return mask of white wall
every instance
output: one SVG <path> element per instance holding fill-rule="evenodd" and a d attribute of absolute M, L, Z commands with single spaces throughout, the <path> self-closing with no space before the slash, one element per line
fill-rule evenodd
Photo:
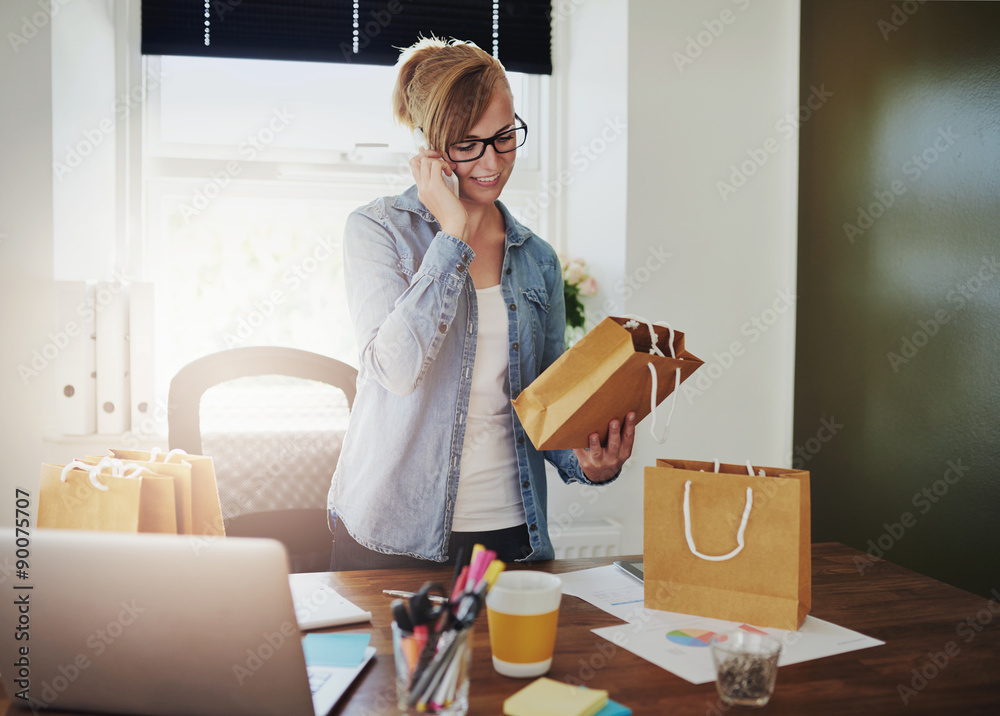
<path fill-rule="evenodd" d="M 601 267 L 604 292 L 591 304 L 670 323 L 686 333 L 687 348 L 706 362 L 679 394 L 668 440 L 661 446 L 649 436 L 649 419 L 640 424 L 633 456 L 617 483 L 600 492 L 550 486 L 550 515 L 614 516 L 624 524 L 622 552 L 642 552 L 642 470 L 660 456 L 779 466 L 791 464 L 795 300 L 780 298 L 795 293 L 797 134 L 781 118 L 798 107 L 798 2 L 788 0 L 760 3 L 743 0 L 687 0 L 674 2 L 591 0 L 569 17 L 571 47 L 589 48 L 590 59 L 565 68 L 570 107 L 589 104 L 592 118 L 615 114 L 627 117 L 628 133 L 612 151 L 627 147 L 625 162 L 610 156 L 603 170 L 570 187 L 569 249 Z M 719 189 L 717 182 L 741 181 L 729 175 L 745 161 L 751 175 L 733 192 Z M 586 227 L 596 223 L 606 233 L 597 242 Z M 625 211 L 614 198 L 624 186 L 628 189 Z M 621 37 L 620 19 L 627 14 L 626 37 Z M 602 96 L 596 87 L 615 88 Z"/>
<path fill-rule="evenodd" d="M 701 394 L 680 394 L 668 443 L 660 447 L 649 438 L 648 423 L 641 424 L 635 454 L 619 482 L 601 491 L 551 485 L 550 514 L 574 521 L 585 515 L 612 515 L 624 522 L 623 552 L 642 551 L 642 468 L 659 457 L 745 459 L 768 465 L 788 465 L 791 446 L 794 307 L 768 314 L 782 289 L 794 290 L 795 260 L 796 138 L 775 125 L 797 106 L 798 3 L 790 0 L 765 3 L 733 1 L 574 0 L 556 3 L 556 94 L 564 100 L 559 161 L 567 176 L 562 218 L 569 252 L 587 259 L 604 290 L 588 303 L 592 320 L 623 311 L 670 322 L 688 334 L 688 348 L 707 362 L 688 384 L 704 388 Z M 52 402 L 46 372 L 24 381 L 19 371 L 58 329 L 53 302 L 53 155 L 51 23 L 33 0 L 7 0 L 0 4 L 0 38 L 31 24 L 32 38 L 15 48 L 0 42 L 0 93 L 6 110 L 0 117 L 0 281 L 3 340 L 0 346 L 0 448 L 6 458 L 0 489 L 12 496 L 15 485 L 35 486 L 41 461 L 69 459 L 75 447 L 42 445 Z M 723 201 L 715 184 L 769 138 L 777 148 L 743 186 Z M 673 56 L 704 32 L 702 52 L 679 71 Z M 751 321 L 775 319 L 765 332 L 753 334 Z M 736 342 L 742 350 L 730 363 L 725 354 Z M 3 511 L 0 524 L 10 524 L 14 516 Z"/>
<path fill-rule="evenodd" d="M 0 471 L 0 525 L 12 525 L 14 518 L 13 503 L 15 487 L 36 490 L 42 453 L 42 442 L 48 385 L 44 368 L 36 372 L 32 367 L 33 354 L 50 342 L 51 320 L 54 310 L 52 287 L 52 144 L 50 16 L 33 0 L 7 0 L 0 4 L 0 118 L 0 288 L 0 451 L 5 466 Z"/>

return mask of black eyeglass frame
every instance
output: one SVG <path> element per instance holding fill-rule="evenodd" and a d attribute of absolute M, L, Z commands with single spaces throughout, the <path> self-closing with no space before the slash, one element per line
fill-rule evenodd
<path fill-rule="evenodd" d="M 492 146 L 495 152 L 503 154 L 515 151 L 526 143 L 528 128 L 526 122 L 515 113 L 514 117 L 516 122 L 520 122 L 520 125 L 511 129 L 505 130 L 488 139 L 470 139 L 463 142 L 455 142 L 446 149 L 445 154 L 450 161 L 457 163 L 462 163 L 479 160 L 485 153 L 488 146 Z M 453 159 L 449 151 L 458 144 L 478 142 L 482 148 L 481 153 L 475 157 L 467 159 Z M 524 137 L 520 144 L 509 150 L 502 150 L 497 147 L 495 143 L 498 139 L 512 133 L 516 133 L 520 129 L 524 129 Z"/>

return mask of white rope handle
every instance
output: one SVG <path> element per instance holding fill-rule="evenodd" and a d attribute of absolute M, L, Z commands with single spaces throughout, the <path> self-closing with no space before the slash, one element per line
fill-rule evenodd
<path fill-rule="evenodd" d="M 622 326 L 627 330 L 630 329 L 638 328 L 640 324 L 645 324 L 649 330 L 651 342 L 650 354 L 662 357 L 666 357 L 657 345 L 659 336 L 653 328 L 654 324 L 668 329 L 668 346 L 670 353 L 670 357 L 677 358 L 674 346 L 674 329 L 666 322 L 651 322 L 637 316 L 628 314 L 621 317 L 630 319 Z"/>
<path fill-rule="evenodd" d="M 176 448 L 169 451 L 164 455 L 163 462 L 168 464 L 174 455 L 187 455 L 186 451 L 180 448 Z M 150 451 L 149 461 L 155 462 L 158 456 L 163 451 L 155 445 Z"/>
<path fill-rule="evenodd" d="M 651 361 L 647 366 L 651 374 L 652 382 L 650 398 L 650 412 L 652 417 L 650 427 L 650 433 L 654 440 L 661 444 L 665 443 L 673 413 L 676 405 L 677 394 L 681 380 L 681 369 L 677 368 L 675 372 L 675 383 L 670 407 L 662 435 L 657 437 L 656 430 L 657 417 L 656 412 L 656 398 L 658 390 L 658 377 Z M 645 324 L 649 331 L 651 343 L 650 354 L 666 357 L 657 345 L 659 336 L 654 329 L 654 323 L 633 315 L 622 316 L 629 319 L 623 326 L 626 330 L 638 328 L 641 324 Z M 676 352 L 674 346 L 674 330 L 667 322 L 655 322 L 655 324 L 668 329 L 668 346 L 671 358 L 676 358 Z"/>
<path fill-rule="evenodd" d="M 725 561 L 734 557 L 745 547 L 744 534 L 752 507 L 753 499 L 753 489 L 747 486 L 746 495 L 746 501 L 740 525 L 737 532 L 737 547 L 727 554 L 723 555 L 706 555 L 699 552 L 695 545 L 691 529 L 690 506 L 690 493 L 691 481 L 687 480 L 685 486 L 683 508 L 685 535 L 689 549 L 695 556 L 707 561 Z M 716 461 L 716 472 L 718 469 L 718 461 Z"/>
<path fill-rule="evenodd" d="M 98 476 L 106 468 L 110 468 L 111 476 L 132 479 L 137 478 L 144 472 L 152 472 L 148 468 L 132 463 L 125 463 L 119 459 L 106 456 L 93 465 L 75 459 L 63 467 L 60 476 L 61 481 L 66 482 L 68 478 L 68 473 L 73 469 L 80 469 L 88 472 L 90 482 L 97 490 L 106 491 L 110 488 L 98 480 Z"/>
<path fill-rule="evenodd" d="M 75 459 L 64 466 L 61 472 L 60 479 L 63 483 L 67 481 L 69 472 L 74 469 L 80 469 L 89 473 L 89 481 L 97 490 L 106 491 L 110 488 L 97 479 L 100 473 L 104 468 L 112 466 L 112 458 L 108 457 L 104 457 L 95 465 L 91 465 Z"/>
<path fill-rule="evenodd" d="M 675 372 L 675 383 L 670 406 L 662 436 L 658 437 L 656 434 L 656 424 L 657 420 L 656 411 L 656 400 L 658 389 L 658 380 L 655 368 L 652 363 L 646 363 L 651 374 L 652 380 L 650 399 L 650 413 L 652 417 L 651 421 L 650 430 L 651 436 L 658 442 L 662 444 L 666 441 L 668 431 L 676 403 L 677 395 L 681 379 L 681 369 L 677 368 Z"/>

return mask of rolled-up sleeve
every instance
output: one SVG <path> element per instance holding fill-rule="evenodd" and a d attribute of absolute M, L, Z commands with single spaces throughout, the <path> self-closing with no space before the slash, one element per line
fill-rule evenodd
<path fill-rule="evenodd" d="M 466 268 L 475 254 L 460 238 L 438 231 L 418 264 L 402 239 L 397 228 L 366 210 L 349 215 L 344 234 L 344 262 L 348 307 L 355 330 L 363 372 L 376 380 L 387 390 L 400 395 L 410 394 L 418 387 L 428 367 L 434 360 L 456 315 L 460 295 L 466 280 Z"/>

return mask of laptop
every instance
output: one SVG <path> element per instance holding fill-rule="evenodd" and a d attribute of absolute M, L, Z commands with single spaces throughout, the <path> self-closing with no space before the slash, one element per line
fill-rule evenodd
<path fill-rule="evenodd" d="M 25 536 L 8 528 L 0 531 L 0 676 L 14 705 L 163 716 L 288 714 L 326 716 L 376 652 L 367 646 L 359 665 L 307 668 L 289 585 L 287 552 L 277 540 L 110 533 L 38 529 Z"/>

